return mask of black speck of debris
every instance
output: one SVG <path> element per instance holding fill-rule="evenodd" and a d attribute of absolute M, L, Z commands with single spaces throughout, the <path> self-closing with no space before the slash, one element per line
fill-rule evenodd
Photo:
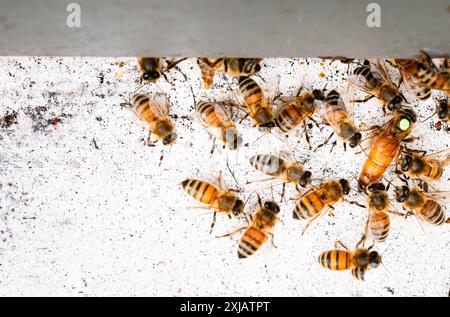
<path fill-rule="evenodd" d="M 93 144 L 95 149 L 98 150 L 99 150 L 99 148 L 96 142 L 95 138 L 93 138 L 92 141 Z"/>
<path fill-rule="evenodd" d="M 8 128 L 12 126 L 13 124 L 17 124 L 17 117 L 18 113 L 16 111 L 12 111 L 14 112 L 8 113 L 2 118 L 0 116 L 0 126 L 3 128 Z"/>
<path fill-rule="evenodd" d="M 395 293 L 394 289 L 393 289 L 389 287 L 385 287 L 385 288 L 389 293 L 394 294 L 395 294 Z"/>
<path fill-rule="evenodd" d="M 313 125 L 312 123 L 308 123 L 308 128 L 311 129 L 312 129 Z"/>
<path fill-rule="evenodd" d="M 100 84 L 103 84 L 104 82 L 104 74 L 102 73 L 100 73 L 99 76 L 96 76 L 99 78 Z"/>
<path fill-rule="evenodd" d="M 97 121 L 101 122 L 103 120 L 102 117 L 98 116 L 96 118 Z"/>

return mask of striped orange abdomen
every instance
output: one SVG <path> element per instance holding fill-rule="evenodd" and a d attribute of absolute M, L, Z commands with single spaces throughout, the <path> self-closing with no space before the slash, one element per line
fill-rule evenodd
<path fill-rule="evenodd" d="M 195 179 L 188 179 L 182 182 L 182 186 L 186 193 L 192 197 L 196 200 L 200 202 L 218 208 L 218 199 L 220 194 L 218 189 L 213 185 L 207 182 Z"/>
<path fill-rule="evenodd" d="M 440 178 L 442 176 L 444 168 L 443 165 L 442 161 L 441 161 L 437 159 L 429 159 L 428 161 L 427 159 L 427 164 L 425 164 L 423 172 L 423 176 L 436 180 Z"/>
<path fill-rule="evenodd" d="M 230 126 L 230 123 L 226 123 L 220 118 L 215 110 L 215 105 L 211 103 L 202 101 L 200 101 L 197 105 L 195 110 L 199 113 L 200 119 L 205 125 L 212 127 L 222 128 L 228 126 Z"/>
<path fill-rule="evenodd" d="M 352 260 L 353 256 L 350 251 L 340 250 L 329 250 L 331 251 L 326 251 L 321 254 L 318 259 L 320 264 L 324 267 L 331 270 L 347 270 L 352 268 L 353 266 Z"/>
<path fill-rule="evenodd" d="M 251 225 L 244 233 L 238 245 L 238 258 L 245 258 L 251 255 L 259 249 L 262 244 L 266 241 L 267 237 L 266 233 Z"/>
<path fill-rule="evenodd" d="M 441 205 L 437 202 L 433 200 L 426 200 L 424 204 L 422 206 L 419 211 L 421 218 L 422 218 L 426 221 L 434 225 L 442 225 L 446 220 L 445 214 L 443 210 Z"/>
<path fill-rule="evenodd" d="M 263 99 L 263 93 L 259 85 L 252 79 L 249 77 L 243 76 L 239 78 L 239 90 L 243 97 L 246 105 L 253 111 L 251 112 L 256 112 L 257 107 L 262 103 Z"/>
<path fill-rule="evenodd" d="M 285 106 L 280 110 L 275 119 L 275 124 L 281 131 L 285 132 L 289 131 L 295 127 L 300 124 L 305 117 L 305 115 L 299 108 L 295 103 L 290 103 Z"/>
<path fill-rule="evenodd" d="M 384 212 L 380 212 L 374 211 L 376 212 L 371 212 L 369 216 L 369 233 L 373 239 L 379 242 L 382 242 L 386 240 L 389 232 L 390 226 L 390 220 L 389 215 Z"/>
<path fill-rule="evenodd" d="M 304 195 L 297 201 L 294 212 L 294 218 L 305 220 L 306 219 L 310 219 L 316 216 L 323 210 L 325 206 L 316 190 L 314 190 Z"/>

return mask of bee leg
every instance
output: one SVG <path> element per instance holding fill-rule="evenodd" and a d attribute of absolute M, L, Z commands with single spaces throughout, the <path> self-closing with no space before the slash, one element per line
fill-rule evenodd
<path fill-rule="evenodd" d="M 154 147 L 156 145 L 157 141 L 158 140 L 153 141 L 151 140 L 152 134 L 150 130 L 147 137 L 147 140 L 145 141 L 144 142 L 145 145 L 150 147 Z"/>
<path fill-rule="evenodd" d="M 239 123 L 243 123 L 241 122 L 246 119 L 249 115 L 247 112 L 243 117 L 242 116 L 239 122 Z"/>
<path fill-rule="evenodd" d="M 312 148 L 310 141 L 310 140 L 307 129 L 307 125 L 305 123 L 304 121 L 303 126 L 305 134 L 305 137 L 309 146 L 310 151 Z"/>
<path fill-rule="evenodd" d="M 356 247 L 359 248 L 360 246 L 364 246 L 364 245 L 366 238 L 366 234 L 364 234 L 361 239 L 357 244 Z"/>
<path fill-rule="evenodd" d="M 270 232 L 269 234 L 271 237 L 271 243 L 274 248 L 278 248 L 277 247 L 274 243 L 274 234 Z"/>
<path fill-rule="evenodd" d="M 339 239 L 338 241 L 336 241 L 334 245 L 335 249 L 338 249 L 339 246 L 343 247 L 345 250 L 349 250 L 349 248 L 344 245 Z"/>
<path fill-rule="evenodd" d="M 329 137 L 325 140 L 325 142 L 321 144 L 317 147 L 316 148 L 314 151 L 315 152 L 321 147 L 326 145 L 330 140 L 334 134 L 334 132 L 332 132 Z"/>
<path fill-rule="evenodd" d="M 344 151 L 348 151 L 347 150 L 346 142 L 343 143 Z M 331 154 L 331 151 L 330 152 Z"/>
<path fill-rule="evenodd" d="M 283 183 L 282 188 L 281 198 L 280 203 L 283 202 L 284 197 L 285 193 L 285 189 L 286 183 Z"/>
<path fill-rule="evenodd" d="M 216 139 L 214 136 L 213 139 L 212 146 L 210 152 L 210 153 L 211 158 L 215 150 L 215 143 Z"/>
<path fill-rule="evenodd" d="M 409 185 L 408 181 L 405 176 L 399 175 L 398 178 L 407 185 Z"/>
<path fill-rule="evenodd" d="M 308 119 L 313 122 L 320 131 L 322 131 L 322 129 L 317 121 L 311 117 Z M 330 125 L 327 123 L 322 123 L 325 125 Z"/>
<path fill-rule="evenodd" d="M 213 219 L 211 224 L 210 233 L 211 234 L 215 225 L 216 221 L 217 212 L 214 212 L 213 215 Z"/>
<path fill-rule="evenodd" d="M 257 193 L 258 205 L 261 207 L 263 207 L 260 195 Z"/>
<path fill-rule="evenodd" d="M 417 139 L 417 137 L 410 137 L 405 139 L 401 142 L 410 143 Z"/>
<path fill-rule="evenodd" d="M 375 97 L 374 95 L 369 95 L 369 96 L 363 99 L 351 100 L 351 102 L 358 103 L 364 103 Z"/>
<path fill-rule="evenodd" d="M 298 91 L 296 95 L 297 97 L 300 96 L 301 93 L 303 89 L 303 86 L 301 86 Z"/>
<path fill-rule="evenodd" d="M 351 204 L 356 205 L 361 208 L 366 209 L 366 206 L 361 204 L 356 201 L 347 201 Z"/>
<path fill-rule="evenodd" d="M 334 217 L 335 215 L 333 211 L 336 209 L 334 207 L 330 205 L 329 208 L 329 213 L 331 217 Z"/>

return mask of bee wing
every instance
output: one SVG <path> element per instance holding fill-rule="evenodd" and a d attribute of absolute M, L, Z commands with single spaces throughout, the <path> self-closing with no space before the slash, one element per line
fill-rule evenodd
<path fill-rule="evenodd" d="M 150 104 L 156 105 L 157 107 L 158 105 L 161 110 L 161 113 L 167 116 L 168 116 L 170 108 L 170 102 L 168 98 L 165 94 L 161 93 L 157 93 L 148 98 L 150 99 Z"/>
<path fill-rule="evenodd" d="M 371 64 L 371 69 L 374 74 L 379 77 L 379 79 L 385 82 L 391 86 L 395 87 L 397 86 L 393 83 L 386 64 L 384 61 L 385 60 L 377 59 Z"/>
<path fill-rule="evenodd" d="M 443 191 L 427 192 L 421 191 L 421 194 L 428 198 L 436 201 L 440 203 L 449 203 L 450 201 L 450 191 Z"/>
<path fill-rule="evenodd" d="M 214 110 L 218 117 L 225 123 L 226 123 L 234 125 L 234 123 L 232 120 L 232 114 L 233 116 L 231 102 L 227 101 L 220 101 L 218 102 L 214 102 Z"/>
<path fill-rule="evenodd" d="M 290 149 L 288 150 L 280 150 L 276 152 L 277 156 L 279 156 L 280 159 L 283 160 L 288 163 L 292 163 L 296 161 L 291 150 Z"/>
<path fill-rule="evenodd" d="M 424 156 L 426 158 L 430 158 L 437 159 L 444 162 L 444 165 L 446 165 L 450 163 L 450 148 L 448 148 L 441 151 Z"/>
<path fill-rule="evenodd" d="M 359 75 L 354 75 L 347 77 L 347 81 L 350 86 L 359 91 L 366 93 L 370 95 L 373 95 L 373 90 L 372 88 L 364 77 Z"/>

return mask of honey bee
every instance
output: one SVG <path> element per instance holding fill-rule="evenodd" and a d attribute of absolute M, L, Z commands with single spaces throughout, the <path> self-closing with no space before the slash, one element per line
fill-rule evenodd
<path fill-rule="evenodd" d="M 431 89 L 441 90 L 450 97 L 450 75 L 439 70 L 434 63 L 431 58 L 427 53 L 422 51 L 422 54 L 413 59 L 394 59 L 395 63 L 399 68 L 402 75 L 406 80 L 408 82 L 410 82 L 412 87 L 418 87 L 417 97 L 423 100 L 428 98 L 431 94 Z"/>
<path fill-rule="evenodd" d="M 450 163 L 450 148 L 430 155 L 421 154 L 420 151 L 404 150 L 397 161 L 397 169 L 402 172 L 408 177 L 415 179 L 426 180 L 439 180 L 444 172 L 444 168 Z"/>
<path fill-rule="evenodd" d="M 402 142 L 408 142 L 412 139 L 407 139 L 416 121 L 416 115 L 413 110 L 406 108 L 402 108 L 394 111 L 392 117 L 384 127 L 379 128 L 380 131 L 373 136 L 372 141 L 372 148 L 368 155 L 358 179 L 359 187 L 359 191 L 365 191 L 368 185 L 375 183 L 381 178 L 388 167 L 397 156 Z"/>
<path fill-rule="evenodd" d="M 262 154 L 253 155 L 250 159 L 250 164 L 257 170 L 268 175 L 272 176 L 271 179 L 277 178 L 283 180 L 282 200 L 284 196 L 285 188 L 286 183 L 293 183 L 299 192 L 298 186 L 305 187 L 310 183 L 312 174 L 310 171 L 305 171 L 303 164 L 293 158 L 285 152 L 280 152 L 280 155 Z"/>
<path fill-rule="evenodd" d="M 213 130 L 214 135 L 219 138 L 223 144 L 231 150 L 237 150 L 243 142 L 242 138 L 239 134 L 235 125 L 231 118 L 231 114 L 229 111 L 231 108 L 229 103 L 224 101 L 222 102 L 217 102 L 199 101 L 196 106 L 196 111 L 203 125 Z"/>
<path fill-rule="evenodd" d="M 155 83 L 162 75 L 168 82 L 168 79 L 165 73 L 167 72 L 181 62 L 188 58 L 182 58 L 168 63 L 167 67 L 163 67 L 163 62 L 161 58 L 144 57 L 140 56 L 137 59 L 138 68 L 140 73 L 140 84 L 145 83 L 145 84 L 150 83 Z"/>
<path fill-rule="evenodd" d="M 366 234 L 374 239 L 374 241 L 380 242 L 384 242 L 386 240 L 389 233 L 390 225 L 390 220 L 389 213 L 399 216 L 405 216 L 397 211 L 392 210 L 388 194 L 389 184 L 387 189 L 383 183 L 374 183 L 376 184 L 369 185 L 367 189 L 369 193 L 367 200 L 367 203 L 369 211 L 369 215 L 366 228 Z"/>
<path fill-rule="evenodd" d="M 343 200 L 345 195 L 349 194 L 350 188 L 350 183 L 345 179 L 341 179 L 339 180 L 330 180 L 323 183 L 317 188 L 311 189 L 297 199 L 293 214 L 293 219 L 305 220 L 309 220 L 308 224 L 304 227 L 302 234 L 306 231 L 307 227 L 319 216 L 325 214 L 329 209 L 334 209 L 333 205 L 338 202 Z"/>
<path fill-rule="evenodd" d="M 354 77 L 347 78 L 347 81 L 355 88 L 369 94 L 369 96 L 361 100 L 354 100 L 354 102 L 365 102 L 374 97 L 378 98 L 382 103 L 384 113 L 386 106 L 391 112 L 399 108 L 401 104 L 405 99 L 397 86 L 393 83 L 391 79 L 385 63 L 381 60 L 375 60 L 371 66 L 367 60 L 365 64 L 358 67 L 354 70 Z"/>
<path fill-rule="evenodd" d="M 264 130 L 264 128 L 271 128 L 275 126 L 274 117 L 272 109 L 272 103 L 265 99 L 264 93 L 259 85 L 251 78 L 247 76 L 241 76 L 239 79 L 239 84 L 238 89 L 240 94 L 244 100 L 244 105 L 237 105 L 237 107 L 243 111 L 246 115 L 251 117 L 260 130 Z"/>
<path fill-rule="evenodd" d="M 379 266 L 382 262 L 381 255 L 376 251 L 371 251 L 372 247 L 364 248 L 364 246 L 360 247 L 361 242 L 358 244 L 355 250 L 351 251 L 339 241 L 335 245 L 335 249 L 327 251 L 321 253 L 318 259 L 320 265 L 327 269 L 336 271 L 347 270 L 352 270 L 352 275 L 357 279 L 363 281 L 365 280 L 366 272 Z M 346 250 L 337 250 L 338 245 L 342 246 Z"/>
<path fill-rule="evenodd" d="M 275 126 L 280 129 L 284 134 L 290 131 L 303 122 L 305 128 L 305 119 L 309 118 L 309 120 L 316 110 L 315 100 L 324 100 L 323 92 L 319 90 L 314 90 L 311 92 L 307 92 L 300 95 L 301 88 L 297 96 L 293 97 L 282 98 L 282 103 L 281 107 L 277 111 L 275 118 Z"/>
<path fill-rule="evenodd" d="M 261 67 L 258 63 L 262 60 L 258 58 L 220 58 L 216 59 L 208 58 L 198 58 L 197 62 L 200 68 L 202 75 L 203 84 L 205 89 L 209 89 L 213 83 L 213 77 L 216 72 L 225 73 L 235 76 L 242 75 L 253 75 L 260 71 Z"/>
<path fill-rule="evenodd" d="M 131 100 L 131 106 L 136 115 L 150 127 L 148 140 L 150 145 L 150 137 L 153 135 L 165 145 L 171 145 L 176 141 L 177 135 L 173 123 L 168 115 L 169 109 L 168 103 L 159 101 L 155 98 L 150 99 L 150 96 L 139 93 L 133 96 Z"/>
<path fill-rule="evenodd" d="M 273 235 L 272 231 L 278 220 L 277 214 L 281 211 L 279 207 L 274 201 L 267 201 L 262 204 L 258 195 L 258 200 L 259 206 L 254 215 L 252 222 L 245 231 L 240 240 L 238 245 L 238 249 L 237 253 L 239 258 L 246 258 L 254 254 L 267 239 L 270 234 L 272 238 L 272 246 L 273 244 Z"/>
<path fill-rule="evenodd" d="M 448 202 L 450 197 L 450 192 L 427 192 L 421 191 L 416 188 L 410 188 L 406 185 L 396 188 L 395 197 L 397 201 L 403 203 L 403 208 L 406 210 L 412 211 L 417 218 L 437 226 L 441 225 L 445 223 L 450 223 L 450 219 L 446 217 L 440 202 Z"/>
<path fill-rule="evenodd" d="M 199 208 L 210 209 L 214 210 L 213 219 L 210 230 L 210 234 L 215 226 L 217 211 L 227 215 L 231 218 L 231 215 L 238 217 L 243 214 L 244 206 L 244 202 L 240 199 L 230 190 L 228 190 L 224 183 L 220 173 L 218 181 L 219 187 L 213 185 L 208 182 L 196 179 L 186 179 L 181 183 L 182 187 L 186 193 L 197 201 L 206 205 L 205 207 L 199 206 L 194 208 Z"/>
<path fill-rule="evenodd" d="M 328 124 L 332 127 L 334 131 L 323 144 L 319 145 L 316 150 L 321 147 L 327 144 L 333 135 L 335 134 L 342 140 L 344 145 L 345 150 L 347 141 L 352 149 L 361 143 L 362 135 L 356 127 L 350 118 L 347 108 L 342 99 L 340 95 L 336 90 L 331 90 L 328 94 L 325 99 L 325 107 L 322 112 L 322 116 L 324 117 Z"/>

